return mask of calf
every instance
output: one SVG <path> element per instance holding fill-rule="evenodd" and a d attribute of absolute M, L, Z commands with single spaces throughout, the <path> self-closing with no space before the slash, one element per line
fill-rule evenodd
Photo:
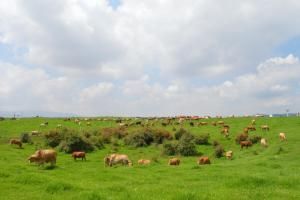
<path fill-rule="evenodd" d="M 225 156 L 226 158 L 231 160 L 233 155 L 233 151 L 229 150 L 231 151 L 227 151 L 225 154 Z"/>
<path fill-rule="evenodd" d="M 180 163 L 180 159 L 178 158 L 173 158 L 169 160 L 168 164 L 171 165 L 179 165 Z"/>
<path fill-rule="evenodd" d="M 139 161 L 138 159 L 138 164 L 141 165 L 149 165 L 151 162 L 151 160 L 144 159 L 140 159 Z"/>
<path fill-rule="evenodd" d="M 280 134 L 279 132 L 279 137 L 281 141 L 287 140 L 286 139 L 285 133 L 281 132 Z"/>
<path fill-rule="evenodd" d="M 260 144 L 264 147 L 267 147 L 268 146 L 267 141 L 265 138 L 262 138 L 260 142 L 262 143 Z"/>

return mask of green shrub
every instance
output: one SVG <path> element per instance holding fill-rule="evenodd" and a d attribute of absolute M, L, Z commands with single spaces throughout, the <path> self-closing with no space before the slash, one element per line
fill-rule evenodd
<path fill-rule="evenodd" d="M 187 130 L 186 130 L 182 128 L 181 128 L 177 131 L 176 131 L 174 135 L 176 140 L 179 140 L 182 136 L 183 135 L 187 133 Z"/>
<path fill-rule="evenodd" d="M 31 137 L 30 137 L 29 133 L 21 133 L 20 137 L 20 141 L 23 143 L 32 143 Z"/>
<path fill-rule="evenodd" d="M 223 146 L 221 145 L 219 145 L 215 147 L 215 152 L 214 153 L 216 158 L 218 158 L 222 157 L 225 151 L 224 150 Z"/>
<path fill-rule="evenodd" d="M 194 141 L 195 139 L 195 144 L 200 145 L 206 145 L 210 143 L 208 141 L 210 136 L 208 135 L 210 134 L 202 134 L 204 135 L 199 135 L 195 136 Z"/>
<path fill-rule="evenodd" d="M 196 145 L 194 140 L 194 136 L 189 133 L 186 133 L 182 135 L 178 143 L 177 149 L 177 153 L 184 156 L 190 156 L 197 155 Z"/>
<path fill-rule="evenodd" d="M 167 142 L 163 144 L 163 154 L 171 156 L 176 154 L 177 152 L 177 150 L 178 142 L 174 142 L 175 141 L 171 142 Z"/>
<path fill-rule="evenodd" d="M 64 151 L 66 153 L 71 153 L 75 151 L 84 151 L 89 152 L 94 150 L 95 148 L 91 141 L 88 140 L 88 138 L 84 138 L 86 137 L 80 135 L 77 133 L 72 133 L 71 135 L 67 135 L 64 140 L 60 143 L 59 148 L 60 151 Z"/>
<path fill-rule="evenodd" d="M 213 146 L 216 147 L 217 146 L 221 144 L 216 140 L 213 141 Z"/>
<path fill-rule="evenodd" d="M 45 139 L 45 142 L 47 146 L 53 147 L 53 148 L 58 146 L 63 140 L 64 138 L 64 134 L 69 132 L 69 130 L 64 129 L 60 130 L 62 129 L 54 129 L 56 130 L 51 130 L 47 133 L 44 135 Z"/>
<path fill-rule="evenodd" d="M 127 146 L 128 145 L 136 147 L 144 147 L 150 145 L 153 140 L 153 136 L 149 133 L 151 132 L 144 132 L 140 131 L 128 135 L 124 138 L 124 142 Z"/>

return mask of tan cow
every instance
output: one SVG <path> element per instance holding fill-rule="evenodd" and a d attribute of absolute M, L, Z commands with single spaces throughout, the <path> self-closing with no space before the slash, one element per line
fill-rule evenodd
<path fill-rule="evenodd" d="M 227 151 L 225 154 L 225 156 L 226 158 L 231 160 L 233 155 L 233 151 L 229 150 L 231 151 Z"/>
<path fill-rule="evenodd" d="M 180 165 L 180 159 L 178 158 L 173 158 L 169 160 L 168 165 L 176 165 L 176 166 Z"/>
<path fill-rule="evenodd" d="M 199 164 L 197 165 L 211 164 L 209 157 L 205 156 L 203 156 L 199 158 L 197 162 Z"/>
<path fill-rule="evenodd" d="M 31 131 L 31 135 L 34 136 L 39 136 L 41 133 L 39 131 L 35 130 L 33 131 Z"/>
<path fill-rule="evenodd" d="M 149 165 L 151 162 L 151 160 L 145 159 L 140 159 L 139 161 L 138 159 L 138 164 L 141 165 Z"/>
<path fill-rule="evenodd" d="M 14 144 L 18 146 L 20 147 L 18 148 L 22 148 L 22 142 L 18 139 L 11 139 L 10 142 L 11 145 Z"/>
<path fill-rule="evenodd" d="M 267 125 L 262 125 L 261 128 L 263 131 L 269 131 L 269 126 Z"/>
<path fill-rule="evenodd" d="M 120 164 L 125 165 L 132 166 L 132 162 L 129 159 L 127 155 L 123 154 L 113 154 L 106 156 L 104 159 L 105 166 L 109 166 L 112 167 L 113 165 Z"/>
<path fill-rule="evenodd" d="M 280 134 L 279 132 L 279 137 L 281 141 L 282 141 L 286 140 L 286 136 L 285 133 L 281 132 Z"/>
<path fill-rule="evenodd" d="M 266 139 L 265 138 L 261 138 L 261 141 L 260 142 L 263 147 L 268 147 L 268 144 Z"/>
<path fill-rule="evenodd" d="M 30 163 L 35 162 L 39 164 L 39 165 L 43 165 L 45 163 L 51 163 L 51 167 L 52 166 L 56 164 L 56 160 L 57 154 L 55 150 L 51 149 L 47 149 L 43 150 L 39 150 L 34 153 L 36 154 L 31 155 L 28 159 Z"/>

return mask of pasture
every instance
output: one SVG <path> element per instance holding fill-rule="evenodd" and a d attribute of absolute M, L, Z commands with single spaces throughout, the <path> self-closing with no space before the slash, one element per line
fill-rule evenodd
<path fill-rule="evenodd" d="M 32 136 L 34 144 L 23 144 L 23 149 L 9 145 L 9 138 L 19 137 L 21 132 L 29 132 L 35 130 L 46 132 L 57 127 L 57 124 L 79 130 L 91 130 L 119 126 L 114 120 L 103 121 L 91 120 L 91 126 L 87 126 L 85 122 L 79 126 L 74 120 L 68 121 L 58 118 L 23 118 L 15 120 L 8 120 L 0 121 L 0 199 L 6 200 L 15 199 L 21 200 L 26 199 L 62 199 L 67 200 L 134 199 L 138 200 L 149 199 L 183 200 L 206 199 L 300 199 L 300 147 L 300 118 L 295 117 L 281 118 L 256 118 L 256 124 L 257 130 L 249 133 L 249 135 L 257 135 L 267 138 L 269 144 L 268 148 L 262 147 L 259 143 L 241 151 L 241 146 L 235 143 L 235 137 L 251 122 L 252 118 L 242 117 L 244 118 L 225 118 L 221 120 L 230 125 L 230 135 L 228 140 L 220 132 L 220 127 L 209 124 L 220 119 L 203 119 L 199 121 L 209 122 L 207 126 L 190 126 L 188 121 L 184 122 L 183 127 L 195 135 L 209 132 L 210 137 L 209 142 L 216 140 L 221 143 L 225 150 L 230 150 L 234 152 L 232 160 L 228 160 L 224 157 L 214 158 L 214 149 L 212 145 L 197 145 L 197 150 L 211 159 L 211 165 L 197 165 L 196 161 L 199 156 L 180 157 L 182 163 L 178 166 L 167 166 L 168 161 L 172 156 L 161 155 L 162 145 L 154 145 L 136 148 L 120 144 L 118 148 L 118 152 L 127 154 L 133 162 L 133 167 L 123 166 L 105 167 L 103 161 L 105 155 L 110 154 L 112 149 L 111 144 L 105 144 L 105 148 L 87 154 L 87 161 L 73 160 L 70 154 L 58 151 L 57 163 L 55 168 L 43 167 L 28 163 L 27 158 L 43 145 L 43 139 L 39 136 Z M 138 166 L 137 161 L 142 158 L 156 160 L 148 166 Z M 159 122 L 155 126 L 166 130 L 173 134 L 173 127 L 179 129 L 180 125 L 169 126 L 163 127 Z M 286 132 L 287 141 L 279 141 L 279 132 Z M 265 124 L 269 125 L 270 131 L 262 131 L 259 127 Z M 40 127 L 41 122 L 49 121 L 49 126 Z M 128 128 L 129 132 L 136 127 Z"/>

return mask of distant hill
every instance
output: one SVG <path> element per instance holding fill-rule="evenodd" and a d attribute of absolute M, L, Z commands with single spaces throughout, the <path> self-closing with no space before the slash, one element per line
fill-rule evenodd
<path fill-rule="evenodd" d="M 78 115 L 70 113 L 51 112 L 48 111 L 0 111 L 0 116 L 5 117 L 37 117 L 35 116 L 44 117 L 78 117 Z"/>

